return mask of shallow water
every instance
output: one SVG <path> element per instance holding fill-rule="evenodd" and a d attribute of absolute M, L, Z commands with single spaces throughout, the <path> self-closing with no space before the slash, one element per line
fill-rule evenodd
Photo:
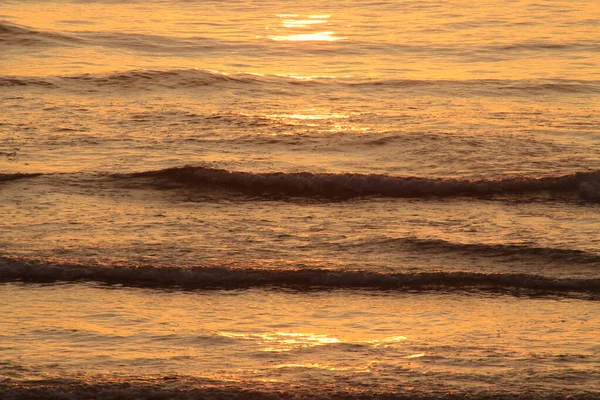
<path fill-rule="evenodd" d="M 35 285 L 10 284 L 3 287 L 4 302 L 2 312 L 6 325 L 3 352 L 13 362 L 3 364 L 3 370 L 13 379 L 36 376 L 46 379 L 78 378 L 83 370 L 88 374 L 105 374 L 113 369 L 116 380 L 134 376 L 157 381 L 167 376 L 184 381 L 186 376 L 201 379 L 216 379 L 248 384 L 249 389 L 274 390 L 292 386 L 302 393 L 315 388 L 342 391 L 362 386 L 367 394 L 419 391 L 457 391 L 466 385 L 491 393 L 517 393 L 526 385 L 543 382 L 545 391 L 594 389 L 598 378 L 597 354 L 600 349 L 595 334 L 600 326 L 595 302 L 577 300 L 524 298 L 502 295 L 439 293 L 434 294 L 355 291 L 216 290 L 207 292 L 114 288 L 88 284 L 39 286 Z M 37 343 L 26 350 L 18 344 Z"/>

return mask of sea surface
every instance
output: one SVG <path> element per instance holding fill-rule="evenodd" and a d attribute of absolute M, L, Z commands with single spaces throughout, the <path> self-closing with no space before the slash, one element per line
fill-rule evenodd
<path fill-rule="evenodd" d="M 267 1 L 143 0 L 2 0 L 0 7 L 0 399 L 438 399 L 600 399 L 600 2 L 585 0 L 409 0 Z"/>

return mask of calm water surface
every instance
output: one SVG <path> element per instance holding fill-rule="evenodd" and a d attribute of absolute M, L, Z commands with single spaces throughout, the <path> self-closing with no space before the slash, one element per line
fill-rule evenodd
<path fill-rule="evenodd" d="M 591 1 L 487 1 L 470 4 L 456 1 L 295 1 L 7 1 L 0 6 L 0 327 L 0 398 L 215 398 L 284 397 L 437 398 L 447 395 L 474 398 L 600 398 L 600 115 L 600 6 Z"/>

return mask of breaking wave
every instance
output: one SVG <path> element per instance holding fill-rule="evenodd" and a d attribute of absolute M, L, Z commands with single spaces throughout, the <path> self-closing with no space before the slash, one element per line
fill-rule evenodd
<path fill-rule="evenodd" d="M 78 264 L 4 258 L 0 262 L 0 281 L 8 282 L 15 281 L 44 283 L 51 282 L 71 282 L 90 281 L 138 287 L 160 288 L 209 289 L 238 289 L 254 287 L 287 287 L 299 289 L 361 289 L 434 291 L 439 290 L 481 290 L 497 292 L 527 291 L 533 294 L 561 294 L 578 293 L 597 298 L 600 293 L 600 279 L 553 278 L 522 273 L 516 274 L 453 272 L 386 273 L 356 270 L 302 269 L 291 269 L 239 268 L 223 266 L 207 266 L 186 268 L 180 267 L 150 266 L 113 266 Z"/>
<path fill-rule="evenodd" d="M 190 188 L 219 189 L 253 195 L 337 198 L 347 198 L 365 196 L 400 197 L 410 198 L 468 196 L 485 196 L 547 192 L 555 194 L 563 193 L 577 195 L 586 200 L 600 201 L 600 171 L 580 172 L 568 175 L 537 178 L 533 177 L 521 177 L 490 180 L 437 179 L 414 177 L 399 177 L 379 174 L 333 173 L 312 173 L 308 172 L 288 173 L 264 173 L 242 172 L 197 166 L 186 166 L 129 174 L 117 174 L 112 177 L 119 179 L 143 179 L 160 188 Z"/>

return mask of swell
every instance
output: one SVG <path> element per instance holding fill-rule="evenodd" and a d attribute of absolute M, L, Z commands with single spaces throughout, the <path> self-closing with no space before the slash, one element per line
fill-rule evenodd
<path fill-rule="evenodd" d="M 509 293 L 522 290 L 531 295 L 566 295 L 580 294 L 596 300 L 600 294 L 600 279 L 553 278 L 527 274 L 508 274 L 460 272 L 385 273 L 357 270 L 236 268 L 223 266 L 209 266 L 185 268 L 179 267 L 149 266 L 112 266 L 77 264 L 16 259 L 4 257 L 0 259 L 0 281 L 6 282 L 17 281 L 38 283 L 59 282 L 80 282 L 91 281 L 137 287 L 160 288 L 179 288 L 192 290 L 211 289 L 239 289 L 255 287 L 288 287 L 302 290 L 317 289 L 365 289 L 435 291 L 443 290 L 478 290 Z"/>
<path fill-rule="evenodd" d="M 62 45 L 78 43 L 82 41 L 80 38 L 69 34 L 46 31 L 39 30 L 32 28 L 11 23 L 4 21 L 0 21 L 0 44 L 4 45 L 29 47 L 39 45 L 47 46 L 50 45 Z"/>
<path fill-rule="evenodd" d="M 375 91 L 388 91 L 395 92 L 410 89 L 433 92 L 439 94 L 445 93 L 454 94 L 459 90 L 487 96 L 507 95 L 556 94 L 600 94 L 600 81 L 596 80 L 545 79 L 533 80 L 504 80 L 490 79 L 442 80 L 399 79 L 395 78 L 383 79 L 352 77 L 302 77 L 219 72 L 211 70 L 189 69 L 149 70 L 133 70 L 103 74 L 92 74 L 45 76 L 0 76 L 0 87 L 9 87 L 13 86 L 26 87 L 46 86 L 64 90 L 99 89 L 104 88 L 149 90 L 182 89 L 213 85 L 226 82 L 235 87 L 251 84 L 257 85 L 256 90 L 280 89 L 282 84 L 293 88 L 299 85 L 314 87 L 315 89 L 330 90 L 333 86 L 362 92 L 367 87 Z"/>
<path fill-rule="evenodd" d="M 289 46 L 296 52 L 305 50 L 285 41 L 267 40 L 237 42 L 203 37 L 179 37 L 118 31 L 79 31 L 75 34 L 62 32 L 46 31 L 5 21 L 0 21 L 0 43 L 25 46 L 40 44 L 44 45 L 53 44 L 85 43 L 91 45 L 146 51 L 173 52 L 205 51 L 213 49 L 219 51 L 257 51 L 268 52 L 270 47 L 281 51 Z M 469 44 L 464 43 L 459 46 L 455 43 L 451 46 L 441 46 L 436 44 L 420 45 L 375 42 L 354 37 L 350 40 L 342 40 L 337 43 L 338 51 L 342 50 L 349 55 L 366 55 L 365 49 L 382 49 L 387 53 L 400 52 L 405 55 L 410 53 L 423 54 L 428 53 L 463 57 L 468 54 L 473 58 L 477 57 L 523 51 L 541 52 L 556 51 L 564 53 L 569 51 L 591 53 L 600 51 L 600 45 L 595 40 L 562 41 L 558 42 L 548 41 L 520 41 L 488 45 Z"/>
<path fill-rule="evenodd" d="M 62 76 L 34 77 L 0 76 L 0 87 L 9 87 L 14 86 L 25 87 L 29 86 L 36 87 L 43 86 L 71 90 L 111 88 L 119 89 L 157 90 L 162 89 L 191 88 L 212 85 L 225 82 L 235 82 L 241 84 L 253 83 L 255 80 L 252 75 L 245 75 L 231 76 L 227 74 L 204 70 L 188 69 L 186 70 L 135 70 L 105 74 L 86 74 Z"/>
<path fill-rule="evenodd" d="M 271 196 L 286 196 L 336 198 L 348 198 L 366 196 L 373 196 L 407 198 L 445 197 L 462 196 L 481 197 L 499 195 L 516 195 L 546 192 L 556 194 L 564 193 L 579 196 L 583 199 L 591 201 L 600 201 L 600 171 L 580 172 L 568 175 L 537 178 L 533 177 L 523 177 L 487 180 L 438 179 L 414 177 L 399 177 L 387 175 L 346 173 L 341 174 L 300 172 L 294 173 L 264 173 L 242 172 L 196 166 L 187 166 L 129 174 L 115 174 L 113 178 L 129 180 L 145 180 L 150 184 L 160 188 L 218 189 L 252 195 Z"/>
<path fill-rule="evenodd" d="M 134 33 L 116 32 L 82 32 L 78 34 L 91 44 L 112 48 L 131 49 L 146 52 L 158 51 L 162 53 L 177 53 L 200 52 L 205 53 L 212 50 L 219 51 L 229 51 L 245 49 L 251 50 L 256 48 L 247 44 L 240 44 L 222 39 L 217 40 L 203 37 L 195 37 L 177 38 L 165 36 Z"/>
<path fill-rule="evenodd" d="M 597 41 L 591 40 L 582 40 L 573 42 L 563 41 L 559 42 L 543 41 L 523 41 L 511 43 L 486 46 L 485 48 L 499 52 L 517 50 L 515 51 L 524 50 L 536 51 L 541 50 L 554 50 L 563 52 L 564 51 L 574 50 L 590 52 L 596 52 L 600 51 L 600 45 Z"/>
<path fill-rule="evenodd" d="M 85 46 L 100 46 L 113 49 L 133 50 L 143 52 L 177 53 L 186 54 L 192 52 L 200 52 L 204 54 L 208 51 L 257 51 L 264 50 L 254 44 L 201 37 L 192 37 L 178 38 L 166 36 L 135 33 L 103 31 L 104 32 L 82 31 L 69 33 L 40 30 L 33 28 L 4 21 L 0 21 L 0 44 L 11 46 L 29 48 L 33 47 L 64 46 L 80 45 Z"/>

